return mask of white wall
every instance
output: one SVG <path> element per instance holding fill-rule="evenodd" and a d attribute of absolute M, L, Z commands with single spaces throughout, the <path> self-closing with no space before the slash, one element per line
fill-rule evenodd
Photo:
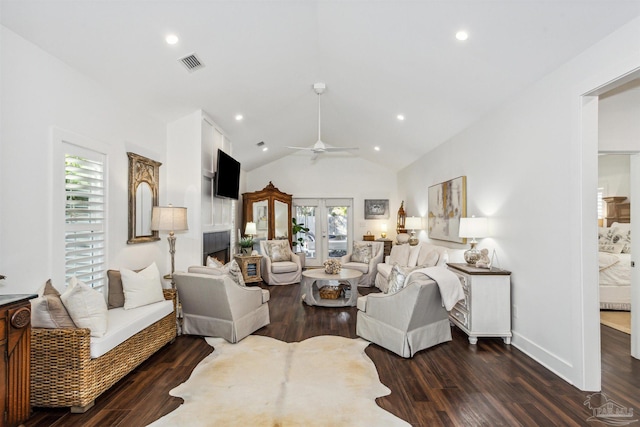
<path fill-rule="evenodd" d="M 599 389 L 599 327 L 597 317 L 597 273 L 594 255 L 588 255 L 582 248 L 592 246 L 595 255 L 595 200 L 597 147 L 592 143 L 585 152 L 581 123 L 582 94 L 640 65 L 640 18 L 635 20 L 540 81 L 520 96 L 437 148 L 399 173 L 398 187 L 409 206 L 423 207 L 427 201 L 427 186 L 462 175 L 467 175 L 467 193 L 468 213 L 490 216 L 493 230 L 492 238 L 482 239 L 480 247 L 496 248 L 502 267 L 512 271 L 512 301 L 517 310 L 513 317 L 513 344 L 580 388 Z"/>
<path fill-rule="evenodd" d="M 630 197 L 630 162 L 629 155 L 602 155 L 598 157 L 598 187 L 604 189 L 603 197 L 614 196 L 623 196 Z M 640 149 L 640 139 L 637 147 Z"/>
<path fill-rule="evenodd" d="M 251 192 L 263 189 L 270 181 L 283 192 L 292 194 L 294 198 L 327 198 L 331 197 L 354 198 L 354 238 L 359 239 L 370 230 L 379 239 L 381 220 L 364 220 L 364 199 L 390 199 L 390 217 L 387 221 L 388 227 L 388 238 L 395 238 L 396 216 L 401 200 L 397 195 L 397 178 L 395 172 L 358 157 L 346 156 L 321 155 L 315 162 L 311 162 L 310 155 L 306 154 L 293 154 L 246 173 L 246 191 Z M 409 209 L 407 215 L 415 214 Z"/>
<path fill-rule="evenodd" d="M 640 78 L 599 98 L 599 113 L 599 147 L 600 151 L 636 152 L 640 151 L 640 98 Z"/>
<path fill-rule="evenodd" d="M 128 231 L 128 160 L 126 152 L 131 151 L 165 163 L 165 125 L 129 108 L 126 101 L 113 98 L 109 92 L 8 29 L 1 27 L 1 74 L 0 191 L 0 273 L 8 277 L 0 283 L 0 294 L 35 292 L 50 277 L 57 289 L 64 289 L 64 266 L 55 261 L 64 250 L 64 242 L 53 238 L 54 232 L 64 226 L 64 213 L 53 209 L 53 167 L 64 167 L 53 163 L 52 129 L 56 127 L 99 142 L 107 150 L 109 195 L 108 202 L 108 248 L 107 265 L 112 268 L 128 267 L 141 268 L 156 260 L 161 270 L 168 262 L 168 256 L 157 243 L 127 245 Z M 164 193 L 164 167 L 161 166 L 161 199 Z"/>

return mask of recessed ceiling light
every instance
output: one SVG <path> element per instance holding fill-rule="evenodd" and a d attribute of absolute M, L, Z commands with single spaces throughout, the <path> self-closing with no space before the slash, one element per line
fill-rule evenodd
<path fill-rule="evenodd" d="M 235 120 L 237 121 L 241 121 L 243 119 L 243 115 L 242 114 L 238 114 L 235 116 Z"/>
<path fill-rule="evenodd" d="M 375 146 L 374 149 L 376 151 L 380 151 L 380 147 L 379 146 Z"/>
<path fill-rule="evenodd" d="M 179 40 L 177 36 L 175 34 L 171 34 L 167 36 L 166 37 L 166 42 L 171 45 L 175 45 Z"/>
<path fill-rule="evenodd" d="M 465 31 L 458 31 L 455 36 L 457 40 L 462 41 L 464 41 L 468 39 L 468 33 Z"/>
<path fill-rule="evenodd" d="M 266 146 L 262 148 L 263 153 L 264 152 L 268 151 L 268 146 L 267 148 Z"/>
<path fill-rule="evenodd" d="M 405 120 L 405 116 L 401 114 L 398 114 L 397 117 L 397 119 L 401 121 Z"/>

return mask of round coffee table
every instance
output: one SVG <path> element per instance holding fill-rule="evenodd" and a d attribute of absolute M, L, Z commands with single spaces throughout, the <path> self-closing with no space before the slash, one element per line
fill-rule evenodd
<path fill-rule="evenodd" d="M 329 307 L 356 306 L 358 297 L 357 286 L 359 278 L 362 276 L 362 272 L 355 270 L 342 268 L 338 274 L 328 274 L 321 268 L 309 269 L 302 272 L 302 292 L 303 300 L 306 304 Z M 327 282 L 330 281 L 346 282 L 351 286 L 350 297 L 340 297 L 336 299 L 324 299 L 320 298 L 319 291 L 322 282 Z"/>

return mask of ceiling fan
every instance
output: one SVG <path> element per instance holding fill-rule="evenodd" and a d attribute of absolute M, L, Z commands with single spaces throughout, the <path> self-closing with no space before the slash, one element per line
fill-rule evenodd
<path fill-rule="evenodd" d="M 298 150 L 311 151 L 313 154 L 312 160 L 316 159 L 318 155 L 327 152 L 336 152 L 345 151 L 358 150 L 358 147 L 327 147 L 321 139 L 321 114 L 320 95 L 325 91 L 326 87 L 326 83 L 316 83 L 312 86 L 314 90 L 318 96 L 318 139 L 313 147 L 295 147 L 289 146 L 286 148 Z"/>

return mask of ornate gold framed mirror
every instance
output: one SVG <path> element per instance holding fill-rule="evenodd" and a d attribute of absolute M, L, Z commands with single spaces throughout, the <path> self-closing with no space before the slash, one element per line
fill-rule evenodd
<path fill-rule="evenodd" d="M 151 214 L 153 207 L 159 205 L 159 169 L 161 163 L 128 151 L 127 153 L 129 160 L 129 177 L 128 200 L 128 209 L 129 213 L 128 224 L 129 237 L 127 241 L 128 244 L 141 243 L 160 240 L 158 231 L 151 231 Z"/>

